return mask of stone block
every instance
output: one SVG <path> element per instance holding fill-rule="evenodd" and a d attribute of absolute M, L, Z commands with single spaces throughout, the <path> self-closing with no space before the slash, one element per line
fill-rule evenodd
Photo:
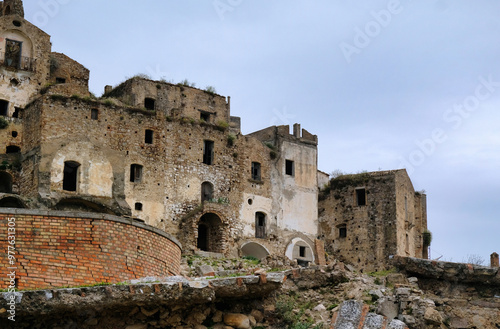
<path fill-rule="evenodd" d="M 239 329 L 249 329 L 251 328 L 250 324 L 250 320 L 248 316 L 241 314 L 229 313 L 224 315 L 224 324 Z"/>
<path fill-rule="evenodd" d="M 427 308 L 424 314 L 424 318 L 428 324 L 436 325 L 440 325 L 441 324 L 443 320 L 441 315 L 438 311 L 434 309 L 429 307 L 430 308 Z"/>
<path fill-rule="evenodd" d="M 388 318 L 388 319 L 392 319 L 397 318 L 399 311 L 399 307 L 397 302 L 391 298 L 385 297 L 379 300 L 378 308 L 377 309 L 377 313 L 382 315 Z"/>

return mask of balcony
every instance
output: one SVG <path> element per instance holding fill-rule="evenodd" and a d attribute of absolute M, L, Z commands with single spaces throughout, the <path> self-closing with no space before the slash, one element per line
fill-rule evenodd
<path fill-rule="evenodd" d="M 35 64 L 36 60 L 32 58 L 28 57 L 18 56 L 11 56 L 7 53 L 7 58 L 4 52 L 0 52 L 0 67 L 10 68 L 11 69 L 31 72 L 35 72 Z"/>

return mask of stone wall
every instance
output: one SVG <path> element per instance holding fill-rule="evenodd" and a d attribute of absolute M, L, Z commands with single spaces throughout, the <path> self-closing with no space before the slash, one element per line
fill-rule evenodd
<path fill-rule="evenodd" d="M 9 227 L 15 227 L 15 261 L 17 285 L 18 289 L 31 289 L 49 287 L 76 286 L 102 282 L 115 283 L 150 275 L 165 276 L 179 274 L 180 266 L 181 246 L 172 236 L 139 222 L 107 215 L 96 215 L 84 213 L 4 209 L 0 209 L 0 244 L 7 246 Z M 6 289 L 10 284 L 7 277 L 9 264 L 7 251 L 0 256 L 0 262 L 2 270 L 1 289 Z M 15 226 L 8 225 L 11 218 L 15 218 Z"/>

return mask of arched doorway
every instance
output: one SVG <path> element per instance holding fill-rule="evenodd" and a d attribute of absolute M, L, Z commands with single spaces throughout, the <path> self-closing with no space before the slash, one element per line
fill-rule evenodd
<path fill-rule="evenodd" d="M 5 172 L 1 171 L 3 172 L 0 172 L 0 193 L 12 193 L 12 177 L 9 173 Z"/>
<path fill-rule="evenodd" d="M 222 253 L 223 251 L 223 237 L 222 222 L 219 216 L 213 213 L 207 213 L 202 216 L 199 221 L 198 225 L 198 229 L 197 248 L 203 251 Z"/>

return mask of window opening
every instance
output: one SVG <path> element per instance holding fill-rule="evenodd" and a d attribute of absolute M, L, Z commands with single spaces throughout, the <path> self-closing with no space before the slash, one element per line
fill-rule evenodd
<path fill-rule="evenodd" d="M 210 122 L 210 114 L 206 112 L 201 112 L 200 115 L 200 119 L 203 121 L 208 122 L 206 123 Z"/>
<path fill-rule="evenodd" d="M 252 162 L 251 173 L 252 171 L 252 179 L 258 181 L 262 180 L 261 179 L 261 164 L 257 162 Z"/>
<path fill-rule="evenodd" d="M 20 114 L 21 108 L 17 107 L 13 108 L 15 109 L 13 114 L 12 115 L 13 118 L 19 118 Z"/>
<path fill-rule="evenodd" d="M 56 84 L 62 84 L 66 83 L 66 79 L 65 78 L 57 77 L 56 78 Z"/>
<path fill-rule="evenodd" d="M 299 256 L 302 257 L 306 257 L 306 247 L 304 246 L 299 246 Z"/>
<path fill-rule="evenodd" d="M 22 152 L 21 151 L 20 147 L 12 145 L 8 146 L 7 145 L 6 152 L 7 154 L 18 153 Z"/>
<path fill-rule="evenodd" d="M 256 213 L 255 222 L 255 237 L 258 238 L 266 238 L 266 216 L 264 213 L 258 212 Z"/>
<path fill-rule="evenodd" d="M 22 44 L 23 43 L 18 41 L 7 39 L 6 42 L 5 60 L 6 66 L 17 69 L 19 69 L 21 65 Z"/>
<path fill-rule="evenodd" d="M 9 102 L 5 100 L 0 100 L 0 116 L 7 116 L 8 114 Z"/>
<path fill-rule="evenodd" d="M 215 142 L 206 140 L 205 139 L 204 144 L 203 163 L 209 165 L 213 165 L 214 159 L 214 143 Z"/>
<path fill-rule="evenodd" d="M 285 165 L 285 171 L 286 175 L 294 176 L 294 161 L 290 160 L 286 160 Z"/>
<path fill-rule="evenodd" d="M 155 110 L 155 99 L 151 98 L 145 98 L 144 105 L 147 110 Z"/>
<path fill-rule="evenodd" d="M 16 138 L 18 136 L 18 132 L 16 131 L 12 131 L 11 135 L 12 135 L 13 138 Z"/>
<path fill-rule="evenodd" d="M 143 209 L 143 204 L 138 202 L 136 203 L 135 204 L 135 210 L 138 211 L 142 211 Z"/>
<path fill-rule="evenodd" d="M 141 165 L 136 164 L 132 164 L 130 170 L 130 182 L 134 182 L 137 183 L 141 182 L 142 178 L 143 170 L 143 166 Z"/>
<path fill-rule="evenodd" d="M 80 164 L 76 162 L 72 161 L 66 161 L 64 164 L 63 186 L 63 190 L 68 191 L 76 191 L 77 189 L 78 173 L 78 169 L 80 166 Z"/>
<path fill-rule="evenodd" d="M 99 112 L 97 109 L 91 109 L 91 119 L 94 120 L 98 120 Z"/>
<path fill-rule="evenodd" d="M 347 236 L 347 230 L 346 226 L 343 226 L 339 227 L 339 237 L 342 238 L 346 238 Z"/>
<path fill-rule="evenodd" d="M 154 134 L 153 130 L 150 130 L 148 128 L 145 132 L 145 143 L 148 144 L 153 144 L 153 138 Z"/>
<path fill-rule="evenodd" d="M 356 189 L 356 194 L 357 206 L 365 206 L 366 204 L 366 191 L 363 187 L 362 189 Z"/>
<path fill-rule="evenodd" d="M 202 202 L 207 201 L 209 201 L 213 199 L 213 186 L 212 184 L 208 182 L 204 182 L 202 185 L 202 194 L 201 199 L 202 197 Z"/>

